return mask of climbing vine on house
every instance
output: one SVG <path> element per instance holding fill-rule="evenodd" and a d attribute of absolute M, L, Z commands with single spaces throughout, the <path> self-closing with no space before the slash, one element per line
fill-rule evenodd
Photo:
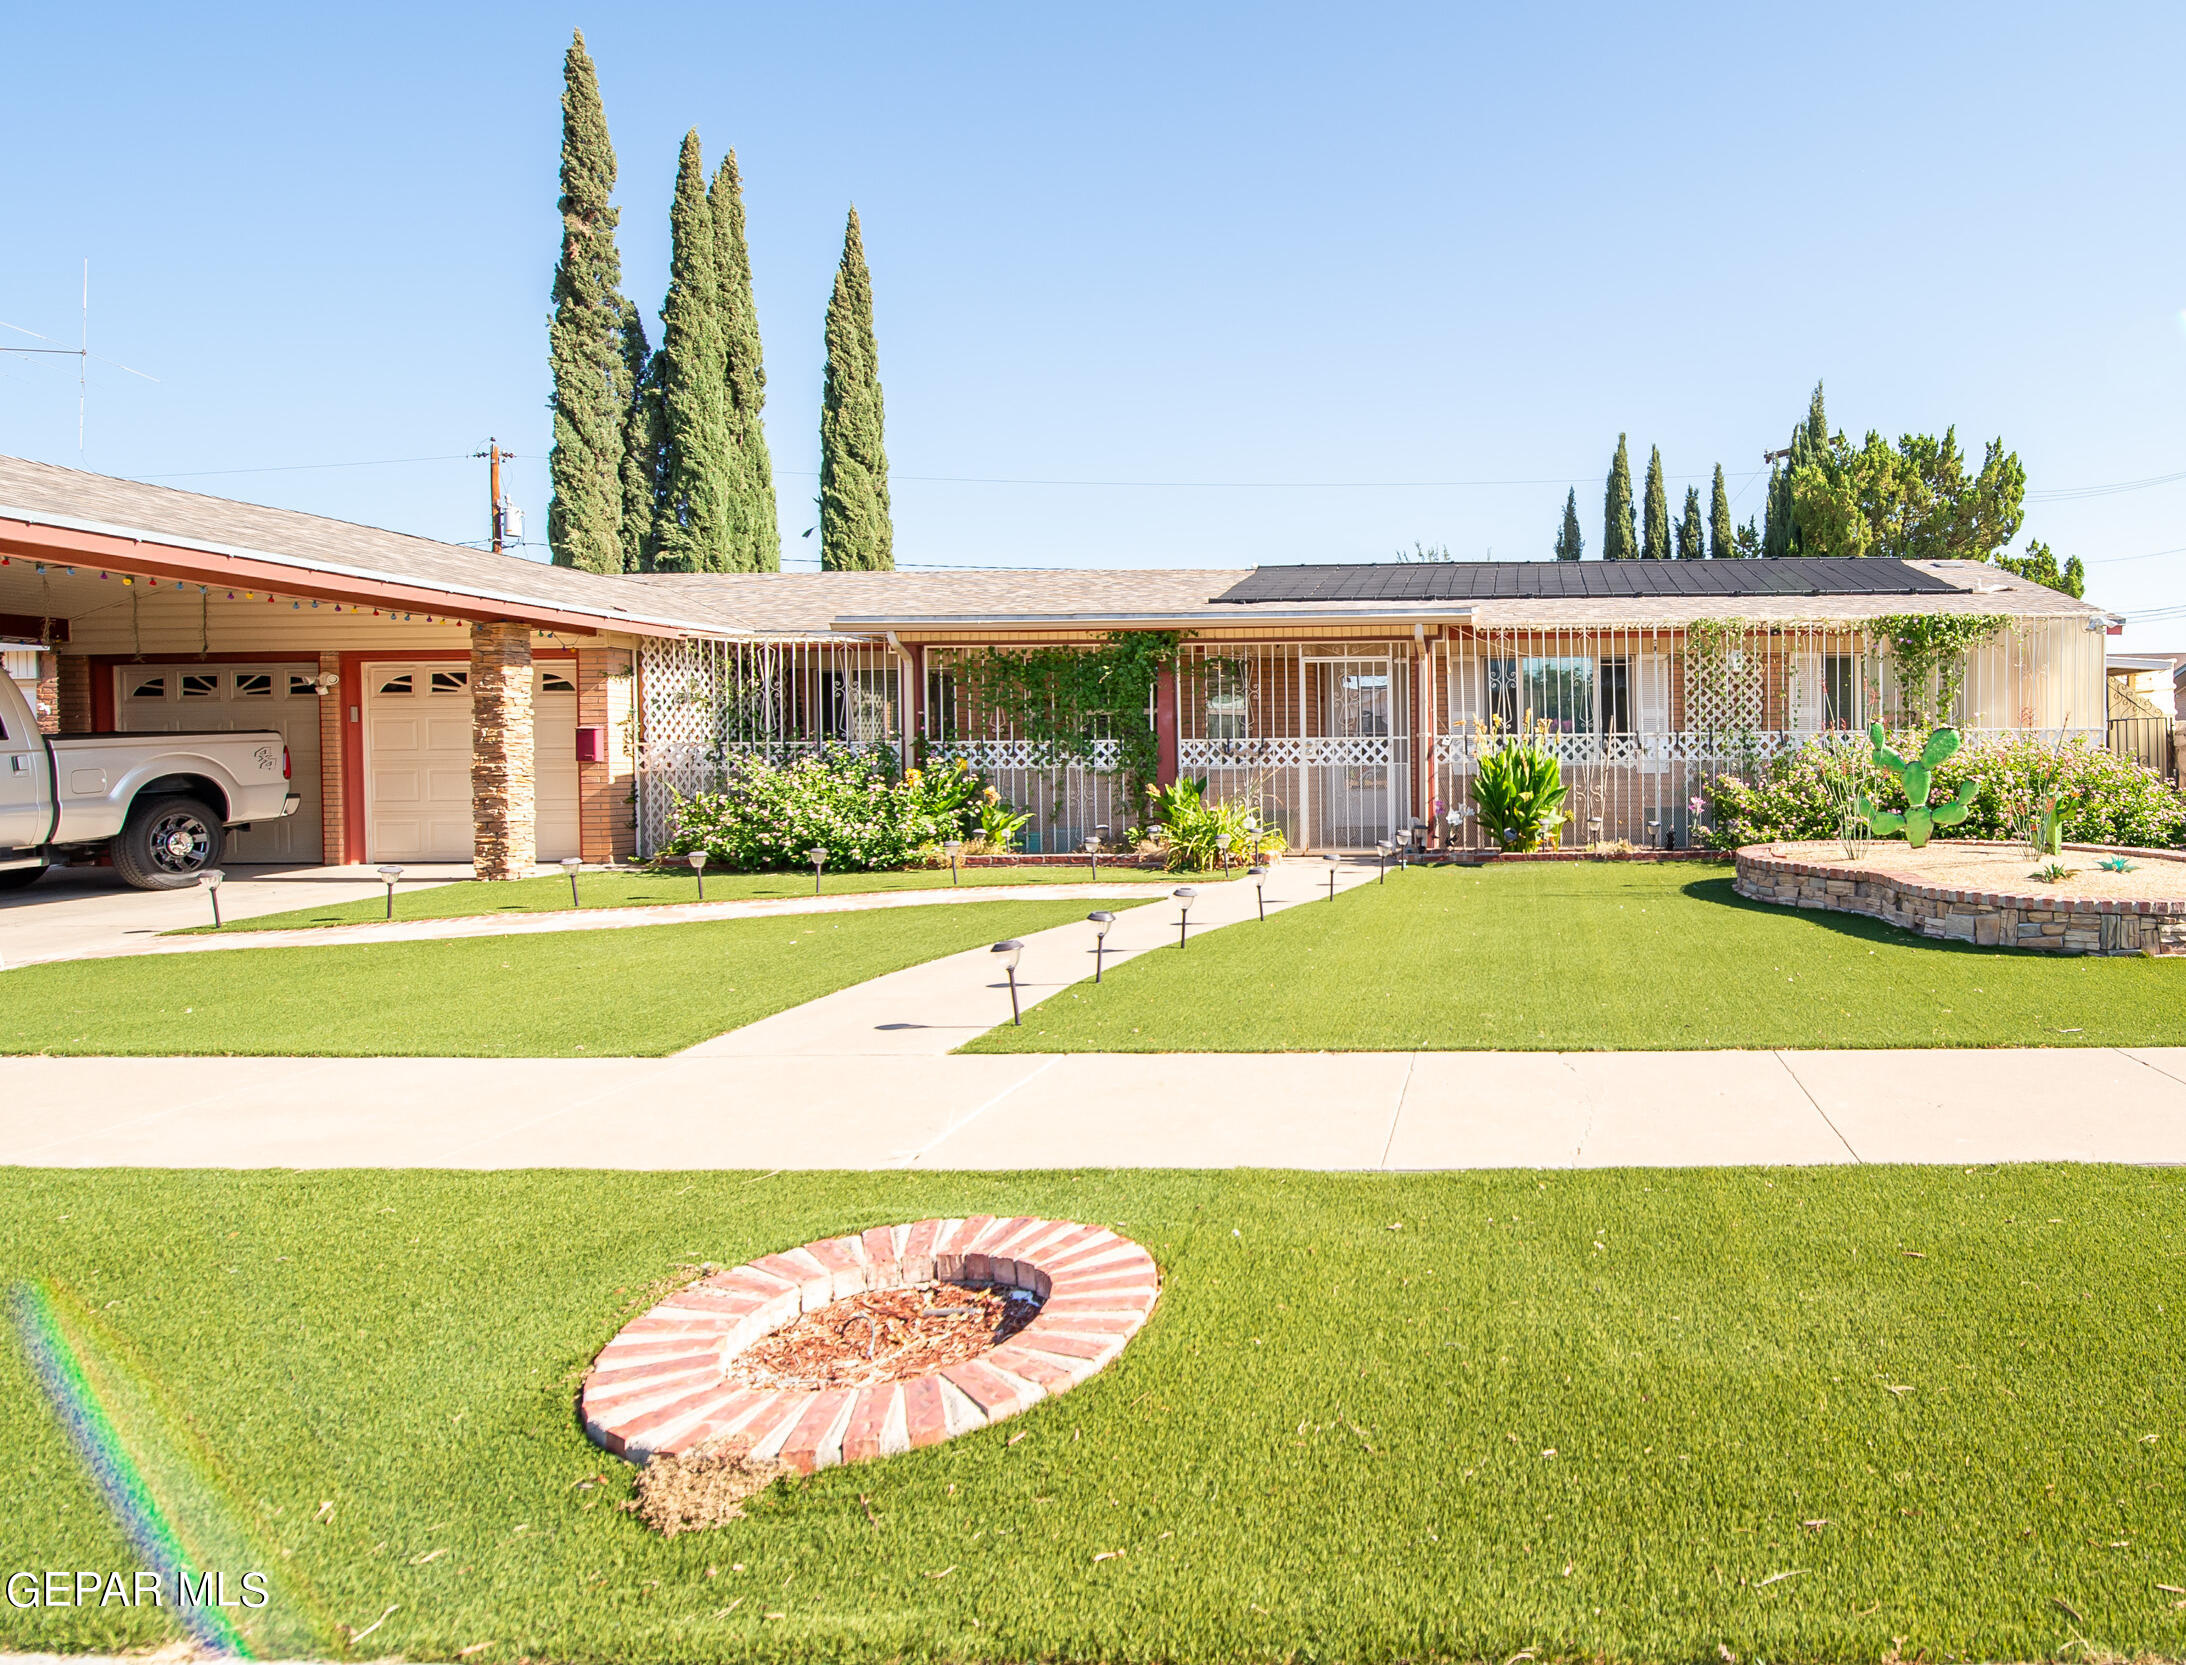
<path fill-rule="evenodd" d="M 1158 678 L 1176 665 L 1183 632 L 1130 631 L 1109 633 L 1098 647 L 989 648 L 966 659 L 960 672 L 976 705 L 1002 720 L 1019 739 L 1029 742 L 1039 763 L 1045 767 L 1093 766 L 1100 741 L 1113 740 L 1117 750 L 1116 767 L 1134 804 L 1159 775 L 1159 743 L 1151 715 Z"/>
<path fill-rule="evenodd" d="M 1972 651 L 1994 637 L 2008 622 L 1998 615 L 1909 614 L 1884 616 L 1873 623 L 1874 637 L 1888 643 L 1895 675 L 1897 709 L 1893 716 L 1906 727 L 1927 731 L 1950 718 L 1963 688 Z"/>

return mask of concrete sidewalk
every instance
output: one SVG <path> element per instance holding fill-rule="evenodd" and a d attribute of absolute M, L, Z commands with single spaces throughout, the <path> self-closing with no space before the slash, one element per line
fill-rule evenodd
<path fill-rule="evenodd" d="M 299 1167 L 394 1166 L 810 1169 L 1275 1166 L 1331 1170 L 2006 1161 L 2186 1162 L 2186 1049 L 2085 1049 L 2001 1051 L 1075 1055 L 1059 1056 L 688 1056 L 666 1060 L 9 1059 L 0 1117 L 0 1163 L 51 1166 Z"/>

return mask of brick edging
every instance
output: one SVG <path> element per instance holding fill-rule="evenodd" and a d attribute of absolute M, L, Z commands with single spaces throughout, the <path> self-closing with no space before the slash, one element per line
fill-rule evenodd
<path fill-rule="evenodd" d="M 608 1450 L 640 1463 L 732 1437 L 754 1458 L 775 1459 L 802 1473 L 932 1445 L 1015 1414 L 1094 1375 L 1113 1361 L 1151 1313 L 1159 1292 L 1159 1272 L 1145 1248 L 1104 1228 L 1042 1217 L 932 1219 L 813 1242 L 703 1277 L 625 1325 L 597 1356 L 580 1389 L 578 1410 L 587 1435 Z M 925 1282 L 937 1278 L 1028 1290 L 1044 1300 L 1038 1316 L 1003 1344 L 980 1357 L 919 1376 L 850 1390 L 751 1389 L 726 1382 L 727 1367 L 736 1356 L 808 1311 L 860 1293 Z"/>

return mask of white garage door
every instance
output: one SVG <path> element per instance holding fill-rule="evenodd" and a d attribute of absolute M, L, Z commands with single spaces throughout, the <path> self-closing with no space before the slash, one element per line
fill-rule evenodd
<path fill-rule="evenodd" d="M 155 664 L 115 668 L 117 724 L 130 732 L 279 730 L 289 747 L 292 789 L 302 800 L 295 815 L 252 824 L 250 830 L 231 833 L 226 860 L 239 863 L 321 863 L 320 700 L 314 683 L 319 667 L 315 661 L 253 665 Z"/>
<path fill-rule="evenodd" d="M 471 807 L 471 701 L 468 667 L 457 663 L 373 663 L 364 666 L 367 857 L 373 862 L 469 861 L 474 853 Z M 535 668 L 536 839 L 539 860 L 552 861 L 579 854 L 575 745 L 576 695 L 567 673 L 556 667 Z"/>

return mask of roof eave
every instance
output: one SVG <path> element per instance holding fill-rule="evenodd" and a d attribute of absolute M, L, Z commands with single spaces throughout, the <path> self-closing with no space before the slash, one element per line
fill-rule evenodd
<path fill-rule="evenodd" d="M 17 557 L 85 565 L 101 562 L 162 577 L 215 577 L 221 582 L 261 588 L 304 588 L 336 600 L 386 601 L 461 616 L 479 616 L 568 627 L 607 628 L 637 635 L 713 634 L 713 628 L 695 621 L 624 612 L 613 608 L 591 609 L 504 592 L 189 538 L 169 533 L 89 521 L 0 504 L 0 549 Z M 298 584 L 295 575 L 309 574 L 319 583 Z"/>

